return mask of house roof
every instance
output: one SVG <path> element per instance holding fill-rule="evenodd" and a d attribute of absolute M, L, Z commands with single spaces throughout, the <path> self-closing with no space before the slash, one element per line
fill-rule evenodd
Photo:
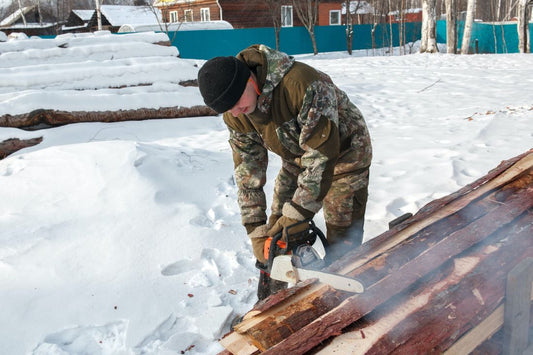
<path fill-rule="evenodd" d="M 88 22 L 91 18 L 95 10 L 72 10 L 73 13 L 78 17 L 85 22 Z"/>
<path fill-rule="evenodd" d="M 172 5 L 177 4 L 184 4 L 191 3 L 191 0 L 155 0 L 153 5 L 155 6 L 153 7 L 160 7 Z"/>
<path fill-rule="evenodd" d="M 229 22 L 225 21 L 198 21 L 194 22 L 190 22 L 172 23 L 167 24 L 168 26 L 168 31 L 182 31 L 205 30 L 234 29 L 233 27 Z M 120 33 L 136 32 L 159 31 L 165 30 L 165 24 L 161 23 L 161 25 L 157 24 L 137 24 L 133 25 L 127 24 L 122 25 L 117 32 Z"/>
<path fill-rule="evenodd" d="M 353 14 L 370 14 L 374 13 L 374 9 L 368 2 L 364 1 L 350 1 L 350 13 Z M 342 14 L 346 14 L 346 7 L 344 2 L 343 1 L 342 8 Z"/>
<path fill-rule="evenodd" d="M 14 12 L 5 18 L 0 22 L 0 27 L 5 27 L 13 25 L 16 22 L 22 17 L 22 14 L 26 14 L 31 11 L 35 8 L 35 4 L 31 6 L 23 7 L 22 9 L 18 9 Z"/>
<path fill-rule="evenodd" d="M 158 19 L 162 19 L 160 10 L 156 8 L 152 8 L 148 6 L 137 6 L 101 5 L 101 13 L 112 26 L 120 26 L 124 24 L 158 24 Z"/>

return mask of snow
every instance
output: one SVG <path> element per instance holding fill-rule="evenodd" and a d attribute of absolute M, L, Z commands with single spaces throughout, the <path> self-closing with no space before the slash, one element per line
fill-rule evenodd
<path fill-rule="evenodd" d="M 155 31 L 185 31 L 208 30 L 233 29 L 233 26 L 229 22 L 225 21 L 215 20 L 217 21 L 207 21 L 185 22 L 161 24 L 149 24 L 151 23 L 143 24 L 124 24 L 119 28 L 118 33 L 136 32 Z"/>
<path fill-rule="evenodd" d="M 0 66 L 3 72 L 0 84 L 0 116 L 7 114 L 15 115 L 29 113 L 37 109 L 51 109 L 67 111 L 96 111 L 118 110 L 127 106 L 132 109 L 145 108 L 159 108 L 173 103 L 178 95 L 184 100 L 186 106 L 203 105 L 197 89 L 192 87 L 183 87 L 178 83 L 196 77 L 197 69 L 195 61 L 179 59 L 177 47 L 157 45 L 152 43 L 168 41 L 168 36 L 163 33 L 146 32 L 123 35 L 112 35 L 107 30 L 93 34 L 64 34 L 52 39 L 31 38 L 26 40 L 11 41 L 0 43 Z"/>
<path fill-rule="evenodd" d="M 136 24 L 147 24 L 145 23 L 157 24 L 161 18 L 161 13 L 160 9 L 147 6 L 137 6 L 115 5 L 102 5 L 100 8 L 102 13 L 112 26 L 120 26 L 127 23 L 135 25 Z"/>
<path fill-rule="evenodd" d="M 220 116 L 113 123 L 83 123 L 36 131 L 0 127 L 0 139 L 43 137 L 43 143 L 18 152 L 0 161 L 0 296 L 3 311 L 0 320 L 0 354 L 214 354 L 222 349 L 217 340 L 229 331 L 230 319 L 249 310 L 256 301 L 257 276 L 250 244 L 240 223 L 228 136 Z M 501 162 L 533 147 L 533 104 L 530 90 L 533 83 L 533 56 L 516 54 L 453 56 L 448 54 L 370 57 L 371 51 L 361 51 L 352 56 L 340 52 L 296 57 L 328 73 L 361 109 L 368 123 L 374 149 L 365 234 L 366 241 L 385 231 L 389 221 L 406 212 L 415 212 L 424 204 L 453 192 L 487 173 Z M 68 109 L 83 107 L 97 112 L 102 106 L 124 109 L 139 108 L 139 100 L 147 106 L 194 105 L 201 100 L 198 91 L 179 91 L 176 86 L 156 93 L 148 86 L 135 87 L 138 100 L 124 99 L 124 90 L 102 91 L 102 103 L 91 96 L 95 83 L 89 79 L 74 82 L 51 64 L 39 54 L 2 67 L 1 114 L 22 112 L 21 106 L 34 107 L 50 102 L 50 107 Z M 101 66 L 110 78 L 106 85 L 123 80 L 119 77 L 140 75 L 148 66 L 163 88 L 168 86 L 166 75 L 195 78 L 197 68 L 189 61 L 174 58 L 172 64 L 147 64 L 132 57 L 126 66 Z M 281 162 L 272 154 L 265 191 L 270 201 L 274 179 Z M 37 66 L 47 66 L 48 82 L 53 82 L 56 88 L 40 88 L 40 78 L 31 77 L 30 71 Z M 91 51 L 85 60 L 70 45 L 68 55 L 96 74 Z M 10 86 L 25 94 L 23 99 L 7 92 Z M 315 217 L 318 226 L 324 228 L 323 216 Z M 5 72 L 9 73 L 10 85 L 3 85 Z M 20 41 L 30 46 L 37 42 L 30 39 Z M 36 50 L 20 47 L 20 53 Z M 112 53 L 117 43 L 108 46 Z"/>

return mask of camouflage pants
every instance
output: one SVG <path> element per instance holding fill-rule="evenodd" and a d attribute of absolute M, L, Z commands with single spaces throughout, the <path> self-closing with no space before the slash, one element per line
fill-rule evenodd
<path fill-rule="evenodd" d="M 361 245 L 363 237 L 364 218 L 368 196 L 369 168 L 362 170 L 356 174 L 346 175 L 334 180 L 323 202 L 323 208 L 324 216 L 327 228 L 327 236 L 329 247 L 327 251 L 328 263 L 332 262 L 350 250 Z"/>

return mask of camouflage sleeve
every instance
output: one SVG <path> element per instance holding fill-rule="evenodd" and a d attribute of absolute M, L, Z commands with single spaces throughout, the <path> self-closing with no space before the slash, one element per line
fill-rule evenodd
<path fill-rule="evenodd" d="M 268 155 L 260 137 L 256 132 L 241 133 L 234 130 L 230 127 L 228 127 L 230 134 L 229 142 L 231 146 L 233 154 L 235 179 L 238 187 L 238 203 L 241 210 L 242 224 L 246 226 L 252 224 L 262 224 L 266 223 L 266 201 L 263 188 L 266 181 L 266 173 L 268 162 Z"/>
<path fill-rule="evenodd" d="M 334 167 L 340 153 L 340 141 L 338 127 L 338 119 L 337 102 L 334 85 L 328 78 L 323 80 L 317 80 L 307 87 L 297 119 L 301 130 L 299 138 L 299 145 L 305 151 L 300 160 L 303 171 L 299 174 L 297 182 L 298 186 L 293 196 L 292 202 L 315 214 L 322 206 L 322 202 L 332 182 Z"/>
<path fill-rule="evenodd" d="M 291 201 L 295 191 L 297 188 L 297 178 L 300 171 L 299 167 L 285 160 L 282 160 L 282 167 L 279 172 L 275 182 L 274 189 L 273 199 L 271 207 L 271 214 L 281 216 L 284 203 Z"/>

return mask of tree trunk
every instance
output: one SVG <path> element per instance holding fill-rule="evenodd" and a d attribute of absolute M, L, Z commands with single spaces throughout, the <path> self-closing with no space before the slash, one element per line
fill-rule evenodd
<path fill-rule="evenodd" d="M 109 111 L 100 111 L 90 112 L 80 111 L 70 112 L 54 110 L 36 110 L 27 114 L 15 115 L 9 115 L 0 116 L 0 127 L 11 127 L 31 129 L 35 127 L 43 127 L 58 126 L 72 123 L 87 122 L 116 122 L 132 120 L 140 120 L 187 117 L 216 115 L 215 112 L 206 106 L 195 106 L 191 107 L 170 107 L 155 109 L 144 109 Z"/>
<path fill-rule="evenodd" d="M 345 4 L 346 12 L 346 36 L 347 48 L 348 54 L 352 55 L 353 39 L 353 26 L 351 10 L 350 6 L 351 0 L 346 0 L 344 6 Z"/>
<path fill-rule="evenodd" d="M 13 138 L 5 140 L 0 143 L 0 160 L 5 158 L 9 155 L 19 150 L 36 145 L 42 142 L 43 138 L 41 137 L 34 138 L 23 140 L 17 138 Z"/>
<path fill-rule="evenodd" d="M 476 0 L 468 0 L 467 7 L 467 11 L 463 36 L 461 50 L 461 54 L 468 54 L 469 52 L 471 37 L 472 28 L 474 16 Z"/>
<path fill-rule="evenodd" d="M 422 27 L 421 42 L 420 53 L 434 53 L 438 51 L 436 41 L 436 0 L 423 0 L 422 5 Z"/>
<path fill-rule="evenodd" d="M 519 0 L 518 7 L 518 16 L 517 27 L 519 43 L 518 44 L 518 48 L 520 53 L 528 53 L 528 34 L 529 30 L 528 25 L 527 6 L 528 0 Z"/>
<path fill-rule="evenodd" d="M 457 43 L 456 38 L 457 40 L 456 29 L 456 20 L 457 16 L 456 9 L 456 0 L 446 0 L 446 17 L 447 39 L 447 53 L 456 54 L 457 50 Z"/>
<path fill-rule="evenodd" d="M 97 21 L 98 31 L 101 31 L 102 29 L 101 11 L 100 10 L 100 1 L 102 0 L 95 0 L 96 10 L 97 17 Z"/>
<path fill-rule="evenodd" d="M 321 0 L 292 0 L 295 9 L 298 17 L 308 32 L 312 43 L 314 56 L 318 54 L 318 51 L 314 32 L 314 28 L 317 22 L 318 18 L 318 5 Z"/>

